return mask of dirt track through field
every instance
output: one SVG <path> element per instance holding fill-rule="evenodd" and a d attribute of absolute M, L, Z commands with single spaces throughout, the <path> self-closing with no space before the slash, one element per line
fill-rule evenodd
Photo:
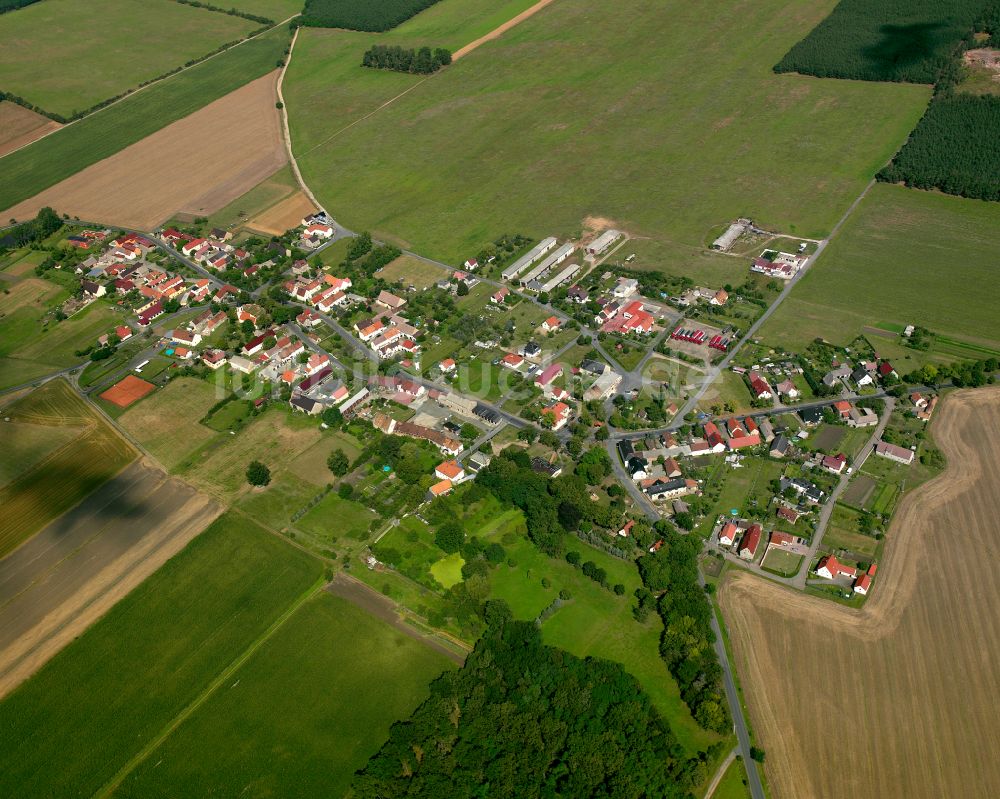
<path fill-rule="evenodd" d="M 790 590 L 742 572 L 733 574 L 719 593 L 755 731 L 767 754 L 766 769 L 776 799 L 843 798 L 865 796 L 902 799 L 1000 796 L 1000 716 L 996 709 L 995 689 L 1000 680 L 1000 583 L 995 575 L 1000 536 L 1000 388 L 955 393 L 942 403 L 932 429 L 936 441 L 949 459 L 946 473 L 905 498 L 889 530 L 887 548 L 871 598 L 860 612 Z"/>
<path fill-rule="evenodd" d="M 541 0 L 532 6 L 488 33 L 456 51 L 452 57 L 453 61 L 458 60 L 487 42 L 496 39 L 505 32 L 536 13 L 555 0 Z"/>
<path fill-rule="evenodd" d="M 1 219 L 33 217 L 44 205 L 83 219 L 149 231 L 178 212 L 199 216 L 213 213 L 258 184 L 287 162 L 279 113 L 275 106 L 277 69 L 155 133 L 0 214 Z"/>
<path fill-rule="evenodd" d="M 0 563 L 0 696 L 8 694 L 196 536 L 222 511 L 219 506 L 182 482 L 141 461 L 130 466 L 65 515 L 57 519 Z"/>
<path fill-rule="evenodd" d="M 28 144 L 61 127 L 60 124 L 31 110 L 10 101 L 1 101 L 0 106 L 0 157 Z"/>

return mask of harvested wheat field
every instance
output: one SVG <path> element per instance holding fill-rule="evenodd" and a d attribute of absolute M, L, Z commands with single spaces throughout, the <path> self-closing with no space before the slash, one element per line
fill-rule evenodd
<path fill-rule="evenodd" d="M 1 101 L 0 106 L 0 157 L 40 138 L 47 133 L 59 128 L 60 124 L 20 105 L 9 101 Z"/>
<path fill-rule="evenodd" d="M 195 112 L 2 213 L 2 219 L 33 217 L 41 207 L 48 206 L 82 219 L 150 231 L 177 212 L 203 216 L 214 212 L 261 182 L 286 163 L 287 155 L 282 137 L 279 113 L 275 107 L 277 70 L 250 83 Z"/>
<path fill-rule="evenodd" d="M 1000 717 L 995 704 L 995 689 L 1000 680 L 1000 581 L 996 578 L 1000 508 L 1000 390 L 993 388 L 956 393 L 945 400 L 933 425 L 934 438 L 950 459 L 947 471 L 906 498 L 890 528 L 886 553 L 870 600 L 859 612 L 788 590 L 745 573 L 734 573 L 719 594 L 755 732 L 767 753 L 766 769 L 775 797 L 788 798 L 879 796 L 883 798 L 1000 797 Z"/>
<path fill-rule="evenodd" d="M 302 192 L 297 190 L 291 195 L 285 198 L 256 216 L 247 223 L 247 227 L 266 234 L 280 236 L 290 229 L 300 225 L 302 219 L 316 211 L 315 204 Z"/>

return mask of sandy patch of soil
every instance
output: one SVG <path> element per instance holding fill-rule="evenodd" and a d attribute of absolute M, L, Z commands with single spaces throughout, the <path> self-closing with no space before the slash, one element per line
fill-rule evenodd
<path fill-rule="evenodd" d="M 796 592 L 746 573 L 736 573 L 723 585 L 720 595 L 753 725 L 767 754 L 766 768 L 774 797 L 854 797 L 862 793 L 890 797 L 1000 796 L 1000 718 L 994 708 L 995 687 L 1000 681 L 1000 591 L 994 568 L 999 549 L 996 519 L 1000 513 L 1000 388 L 960 392 L 946 398 L 934 422 L 933 437 L 949 458 L 947 472 L 905 498 L 888 532 L 889 542 L 871 598 L 859 612 Z"/>
<path fill-rule="evenodd" d="M 259 214 L 247 222 L 246 226 L 252 230 L 271 235 L 282 235 L 288 230 L 301 224 L 301 219 L 317 211 L 314 204 L 302 191 L 297 191 L 290 196 L 283 199 L 265 211 Z"/>
<path fill-rule="evenodd" d="M 260 183 L 288 161 L 276 101 L 277 69 L 199 110 L 0 214 L 3 219 L 33 217 L 41 207 L 49 206 L 82 219 L 150 231 L 178 212 L 202 215 L 213 213 Z"/>
<path fill-rule="evenodd" d="M 1 101 L 0 106 L 0 157 L 28 144 L 61 127 L 59 123 L 10 101 Z"/>

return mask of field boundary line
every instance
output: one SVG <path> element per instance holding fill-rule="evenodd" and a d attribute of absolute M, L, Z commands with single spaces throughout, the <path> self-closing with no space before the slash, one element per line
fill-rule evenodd
<path fill-rule="evenodd" d="M 325 578 L 321 576 L 304 592 L 255 640 L 244 651 L 210 682 L 200 694 L 174 717 L 159 734 L 134 756 L 101 788 L 95 793 L 94 797 L 109 797 L 134 770 L 139 765 L 167 740 L 174 731 L 203 705 L 228 680 L 308 601 L 319 594 L 326 582 Z"/>
<path fill-rule="evenodd" d="M 497 39 L 504 33 L 532 16 L 543 8 L 551 4 L 555 0 L 540 0 L 538 2 L 495 28 L 486 34 L 457 50 L 453 55 L 452 60 L 456 61 L 468 54 L 487 42 Z"/>
<path fill-rule="evenodd" d="M 292 170 L 300 189 L 315 206 L 318 210 L 324 208 L 320 204 L 303 178 L 293 152 L 288 113 L 283 93 L 283 82 L 292 59 L 296 42 L 301 28 L 296 26 L 287 55 L 276 84 L 276 94 L 281 107 L 280 109 L 285 147 Z"/>
<path fill-rule="evenodd" d="M 66 123 L 19 147 L 0 156 L 0 160 L 67 128 L 84 120 L 88 119 L 153 86 L 159 85 L 193 68 L 206 63 L 217 57 L 229 52 L 237 47 L 261 37 L 281 26 L 290 22 L 300 15 L 294 15 L 282 21 L 253 35 L 245 37 L 231 46 L 170 74 L 154 80 L 129 92 L 116 100 L 84 116 Z"/>

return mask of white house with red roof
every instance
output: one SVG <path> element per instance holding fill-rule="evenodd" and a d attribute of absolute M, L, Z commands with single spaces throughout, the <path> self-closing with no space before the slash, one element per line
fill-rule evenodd
<path fill-rule="evenodd" d="M 454 483 L 464 479 L 465 475 L 464 470 L 456 460 L 450 460 L 442 463 L 437 466 L 434 473 L 439 480 L 448 480 Z"/>
<path fill-rule="evenodd" d="M 321 223 L 312 223 L 305 228 L 304 235 L 311 238 L 330 239 L 334 234 L 334 229 L 329 225 Z"/>
<path fill-rule="evenodd" d="M 751 390 L 757 400 L 768 400 L 773 398 L 773 391 L 767 380 L 759 373 L 755 371 L 751 371 L 748 376 Z"/>
<path fill-rule="evenodd" d="M 545 332 L 551 332 L 559 329 L 562 323 L 558 317 L 554 316 L 551 316 L 542 322 L 541 327 Z"/>
<path fill-rule="evenodd" d="M 847 458 L 842 452 L 835 455 L 827 455 L 822 458 L 821 463 L 822 468 L 834 474 L 839 475 L 843 473 L 847 465 Z"/>
<path fill-rule="evenodd" d="M 309 357 L 305 365 L 305 372 L 307 376 L 311 376 L 330 365 L 330 359 L 328 355 L 324 353 L 312 353 Z"/>
<path fill-rule="evenodd" d="M 556 402 L 553 405 L 543 408 L 542 413 L 543 418 L 547 418 L 552 424 L 551 430 L 557 431 L 566 425 L 570 417 L 570 407 L 563 402 Z"/>
<path fill-rule="evenodd" d="M 734 522 L 728 521 L 722 525 L 719 535 L 719 545 L 731 547 L 735 542 L 739 532 L 738 526 Z"/>
<path fill-rule="evenodd" d="M 521 355 L 514 353 L 507 353 L 501 358 L 500 363 L 503 366 L 515 370 L 520 370 L 525 362 L 525 358 Z"/>
<path fill-rule="evenodd" d="M 762 528 L 760 524 L 754 523 L 747 530 L 739 546 L 738 554 L 741 559 L 751 561 L 755 558 L 762 536 Z"/>
<path fill-rule="evenodd" d="M 446 358 L 439 362 L 438 366 L 441 372 L 445 374 L 451 373 L 456 371 L 457 365 L 454 359 L 450 358 Z"/>
<path fill-rule="evenodd" d="M 506 297 L 510 295 L 510 290 L 506 287 L 502 287 L 490 297 L 490 301 L 494 304 L 504 304 Z"/>
<path fill-rule="evenodd" d="M 845 565 L 839 562 L 833 554 L 820 559 L 816 571 L 817 576 L 827 579 L 836 579 L 840 577 L 847 577 L 853 580 L 857 575 L 857 569 Z"/>

